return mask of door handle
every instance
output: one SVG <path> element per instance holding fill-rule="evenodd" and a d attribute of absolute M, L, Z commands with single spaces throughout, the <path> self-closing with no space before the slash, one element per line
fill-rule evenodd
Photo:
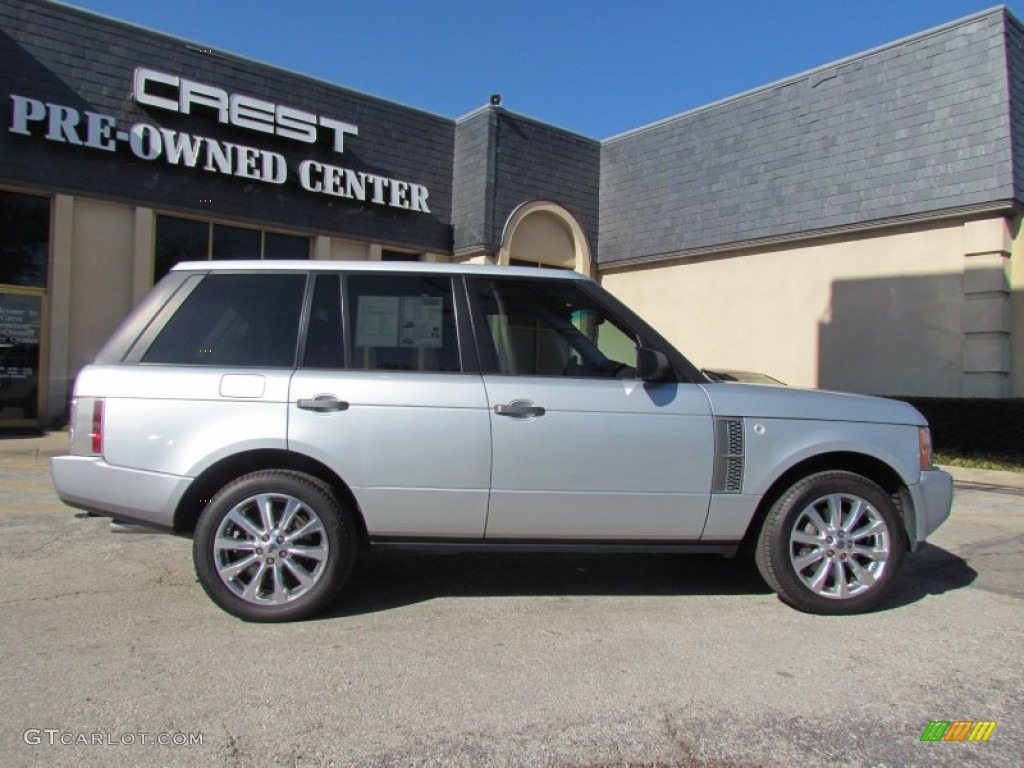
<path fill-rule="evenodd" d="M 318 412 L 334 412 L 347 410 L 349 407 L 349 403 L 338 399 L 332 395 L 321 394 L 311 398 L 298 399 L 297 404 L 298 408 Z"/>
<path fill-rule="evenodd" d="M 546 411 L 544 407 L 536 406 L 519 401 L 513 401 L 512 403 L 495 405 L 494 410 L 495 414 L 517 418 L 543 416 Z"/>

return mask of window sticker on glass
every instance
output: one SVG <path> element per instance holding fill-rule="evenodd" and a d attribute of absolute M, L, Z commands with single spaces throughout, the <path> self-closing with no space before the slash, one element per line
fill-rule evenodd
<path fill-rule="evenodd" d="M 360 296 L 356 321 L 356 345 L 364 347 L 391 347 L 398 346 L 398 337 L 400 310 L 399 297 L 389 296 Z"/>
<path fill-rule="evenodd" d="M 440 348 L 442 344 L 443 297 L 403 297 L 401 301 L 401 320 L 400 347 Z"/>

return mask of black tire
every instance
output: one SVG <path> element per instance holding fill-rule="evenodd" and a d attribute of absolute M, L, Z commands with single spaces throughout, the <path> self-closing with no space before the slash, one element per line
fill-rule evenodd
<path fill-rule="evenodd" d="M 193 541 L 193 560 L 199 580 L 209 597 L 227 612 L 247 621 L 264 622 L 295 621 L 315 615 L 334 599 L 350 574 L 356 555 L 356 529 L 350 513 L 329 486 L 318 479 L 299 472 L 280 470 L 264 470 L 245 475 L 224 486 L 212 499 L 199 517 Z"/>
<path fill-rule="evenodd" d="M 847 471 L 828 471 L 809 476 L 795 483 L 773 504 L 763 524 L 756 547 L 755 560 L 762 577 L 784 602 L 804 612 L 833 615 L 862 613 L 871 610 L 886 596 L 901 567 L 906 548 L 906 537 L 902 519 L 889 495 L 875 483 L 864 477 Z"/>

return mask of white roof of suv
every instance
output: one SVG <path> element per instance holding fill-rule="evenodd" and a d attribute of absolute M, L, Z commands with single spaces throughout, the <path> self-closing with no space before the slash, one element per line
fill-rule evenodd
<path fill-rule="evenodd" d="M 194 271 L 198 272 L 221 271 L 256 271 L 299 270 L 365 272 L 385 272 L 516 276 L 532 278 L 549 278 L 589 280 L 586 276 L 572 271 L 553 268 L 520 267 L 468 264 L 420 262 L 339 261 L 253 260 L 215 261 L 181 262 L 172 267 L 172 271 Z"/>

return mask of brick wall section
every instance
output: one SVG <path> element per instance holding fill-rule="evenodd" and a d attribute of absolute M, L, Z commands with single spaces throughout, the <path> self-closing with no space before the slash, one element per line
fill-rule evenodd
<path fill-rule="evenodd" d="M 494 181 L 492 148 L 496 131 L 496 123 L 494 110 L 484 109 L 465 117 L 456 124 L 455 133 L 453 172 L 453 207 L 452 216 L 454 247 L 455 251 L 475 249 L 481 247 L 492 248 Z"/>
<path fill-rule="evenodd" d="M 606 265 L 629 258 L 659 255 L 996 201 L 1021 197 L 1012 175 L 1005 39 L 1006 15 L 1001 9 L 773 86 L 605 142 L 602 146 L 599 262 Z M 1017 88 L 1024 87 L 1024 77 L 1017 76 Z"/>
<path fill-rule="evenodd" d="M 36 184 L 47 189 L 145 203 L 160 209 L 250 221 L 268 226 L 337 234 L 446 252 L 451 249 L 452 161 L 455 127 L 453 121 L 250 61 L 208 55 L 191 49 L 184 41 L 39 0 L 0 0 L 0 66 L 5 85 L 0 106 L 0 177 L 19 184 Z M 11 93 L 116 117 L 122 130 L 137 122 L 148 122 L 208 137 L 280 152 L 289 160 L 289 181 L 282 186 L 137 159 L 124 144 L 115 153 L 58 144 L 36 135 L 28 137 L 10 134 Z M 324 144 L 303 144 L 218 124 L 209 114 L 184 116 L 160 110 L 144 111 L 129 98 L 134 67 L 144 66 L 358 125 L 359 137 L 347 137 L 345 153 L 339 155 Z M 302 190 L 297 181 L 297 162 L 305 158 L 425 185 L 429 190 L 430 215 L 315 194 Z"/>
<path fill-rule="evenodd" d="M 494 203 L 492 241 L 499 244 L 505 222 L 515 209 L 524 203 L 539 200 L 554 202 L 565 208 L 576 218 L 588 239 L 592 252 L 596 253 L 598 245 L 598 197 L 600 166 L 600 145 L 597 141 L 500 110 L 496 110 L 497 124 L 495 162 L 496 193 Z"/>
<path fill-rule="evenodd" d="M 453 216 L 455 250 L 473 250 L 482 248 L 494 252 L 500 245 L 504 227 L 510 215 L 524 203 L 542 200 L 556 203 L 567 209 L 577 220 L 588 238 L 592 251 L 596 251 L 598 230 L 598 198 L 600 163 L 600 144 L 596 141 L 496 108 L 485 108 L 457 122 L 453 173 L 455 190 Z"/>

